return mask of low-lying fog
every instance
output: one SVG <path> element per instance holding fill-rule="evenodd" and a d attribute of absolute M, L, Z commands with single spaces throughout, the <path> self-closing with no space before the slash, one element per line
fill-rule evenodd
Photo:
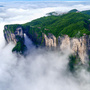
<path fill-rule="evenodd" d="M 8 43 L 10 44 L 6 45 L 3 35 L 3 31 L 5 23 L 6 24 L 25 23 L 37 18 L 44 16 L 47 13 L 54 11 L 59 11 L 59 13 L 67 12 L 68 11 L 75 8 L 79 10 L 85 10 L 90 9 L 90 3 L 88 2 L 6 2 L 8 3 L 1 2 L 0 5 L 4 7 L 0 7 L 0 90 L 90 90 L 90 72 L 88 72 L 84 69 L 80 70 L 82 71 L 77 71 L 77 72 L 74 76 L 68 69 L 68 57 L 70 53 L 69 51 L 64 51 L 63 53 L 60 51 L 46 51 L 48 50 L 38 48 L 38 49 L 35 48 L 30 40 L 26 37 L 26 46 L 27 44 L 29 51 L 30 49 L 29 55 L 25 57 L 21 56 L 17 57 L 16 55 L 11 52 L 14 45 L 13 43 Z"/>

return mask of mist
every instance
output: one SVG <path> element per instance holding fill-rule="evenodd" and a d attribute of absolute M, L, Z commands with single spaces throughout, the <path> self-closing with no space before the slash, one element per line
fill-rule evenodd
<path fill-rule="evenodd" d="M 18 56 L 14 53 L 12 53 L 12 49 L 15 45 L 12 42 L 8 44 L 6 44 L 5 40 L 3 35 L 4 25 L 9 24 L 16 24 L 16 23 L 20 24 L 28 22 L 37 18 L 43 17 L 44 16 L 48 13 L 53 11 L 57 11 L 60 13 L 68 12 L 70 10 L 75 8 L 81 11 L 84 10 L 89 10 L 90 8 L 90 2 L 11 2 L 7 3 L 3 2 L 1 4 L 0 2 L 0 6 L 2 6 L 4 7 L 0 7 L 0 90 L 89 90 L 90 88 L 90 72 L 87 72 L 84 68 L 80 70 L 76 71 L 76 72 L 74 75 L 69 71 L 68 66 L 68 61 L 69 63 L 68 56 L 72 53 L 68 50 L 64 51 L 53 51 L 47 50 L 44 48 L 36 48 L 33 44 L 31 40 L 26 36 L 25 37 L 25 43 L 28 49 L 28 54 L 26 57 L 22 56 L 16 57 Z"/>

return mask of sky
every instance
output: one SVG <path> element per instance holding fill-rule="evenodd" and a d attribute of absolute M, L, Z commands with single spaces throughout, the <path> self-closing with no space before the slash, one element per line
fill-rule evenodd
<path fill-rule="evenodd" d="M 88 0 L 0 0 L 3 1 L 90 1 Z"/>

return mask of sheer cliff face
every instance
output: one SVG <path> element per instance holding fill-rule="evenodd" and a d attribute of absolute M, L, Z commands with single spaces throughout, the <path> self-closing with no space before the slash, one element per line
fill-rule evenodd
<path fill-rule="evenodd" d="M 74 39 L 76 38 L 72 39 L 72 43 L 71 41 L 72 45 L 72 47 L 71 48 L 73 52 L 78 52 L 79 56 L 83 63 L 85 62 L 84 59 L 85 61 L 86 53 L 86 37 L 84 36 L 79 39 Z"/>
<path fill-rule="evenodd" d="M 73 53 L 78 52 L 79 56 L 82 61 L 82 63 L 86 62 L 84 61 L 86 56 L 86 50 L 87 52 L 86 47 L 86 43 L 87 39 L 86 41 L 86 36 L 84 36 L 80 38 L 71 38 L 67 36 L 69 35 L 65 35 L 62 37 L 59 36 L 58 38 L 58 42 L 56 42 L 56 37 L 53 35 L 52 34 L 50 38 L 50 35 L 48 38 L 44 33 L 45 45 L 46 46 L 51 47 L 55 47 L 59 46 L 61 50 L 66 50 L 67 49 L 71 51 Z"/>
<path fill-rule="evenodd" d="M 84 61 L 86 57 L 86 53 L 90 52 L 90 47 L 88 46 L 90 46 L 89 42 L 90 44 L 89 36 L 85 35 L 83 37 L 79 38 L 71 38 L 67 35 L 61 36 L 63 37 L 59 36 L 57 39 L 53 34 L 48 33 L 50 34 L 47 35 L 43 33 L 43 39 L 44 37 L 43 41 L 44 40 L 42 44 L 46 46 L 47 47 L 51 48 L 52 47 L 57 48 L 57 47 L 61 49 L 59 50 L 66 50 L 67 49 L 71 51 L 71 53 L 78 53 L 79 56 L 82 61 L 83 65 L 85 61 Z M 11 30 L 7 30 L 7 27 L 5 27 L 4 34 L 5 38 L 8 43 L 11 41 L 13 41 L 16 45 L 19 40 L 17 37 L 18 35 L 20 38 L 24 38 L 24 33 L 26 33 L 28 35 L 27 33 L 29 32 L 23 32 L 23 31 L 22 27 L 17 27 L 14 33 L 11 32 Z M 32 38 L 36 37 L 37 39 L 35 39 L 35 41 L 40 42 L 41 42 L 42 39 L 37 38 L 38 37 L 34 35 L 32 35 L 32 37 L 31 38 L 29 36 L 30 39 L 33 40 L 31 39 Z M 24 44 L 24 41 L 23 42 Z"/>
<path fill-rule="evenodd" d="M 58 40 L 61 41 L 60 48 L 61 50 L 64 50 L 67 49 L 70 50 L 70 44 L 72 44 L 70 43 L 70 38 L 68 37 L 68 35 L 65 35 L 62 37 L 59 36 L 59 39 Z M 59 39 L 60 39 L 60 40 Z"/>
<path fill-rule="evenodd" d="M 23 39 L 24 37 L 24 35 L 22 27 L 17 27 L 14 33 L 12 33 L 10 29 L 9 31 L 7 28 L 7 26 L 5 26 L 4 35 L 5 38 L 7 42 L 8 43 L 12 41 L 13 42 L 16 44 L 19 40 L 17 37 L 18 36 Z"/>

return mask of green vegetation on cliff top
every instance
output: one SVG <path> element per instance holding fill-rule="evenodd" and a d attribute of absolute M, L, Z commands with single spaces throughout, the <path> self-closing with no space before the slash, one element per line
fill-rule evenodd
<path fill-rule="evenodd" d="M 28 48 L 25 46 L 23 41 L 25 40 L 19 36 L 17 36 L 15 37 L 19 39 L 16 45 L 12 50 L 12 52 L 16 52 L 22 54 L 23 54 L 26 49 Z"/>

